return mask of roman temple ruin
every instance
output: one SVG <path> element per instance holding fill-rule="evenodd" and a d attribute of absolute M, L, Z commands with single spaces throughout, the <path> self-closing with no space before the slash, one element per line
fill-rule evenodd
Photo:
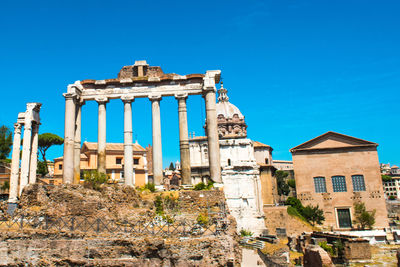
<path fill-rule="evenodd" d="M 106 172 L 106 104 L 113 99 L 121 99 L 124 105 L 124 153 L 125 157 L 124 172 L 126 185 L 134 185 L 133 177 L 132 148 L 132 102 L 137 98 L 147 98 L 151 101 L 152 113 L 152 123 L 153 151 L 152 155 L 154 184 L 161 186 L 163 178 L 160 107 L 160 102 L 163 97 L 173 96 L 177 99 L 178 105 L 179 123 L 180 155 L 182 170 L 182 179 L 183 185 L 191 185 L 191 179 L 186 100 L 189 95 L 202 95 L 205 99 L 207 134 L 209 153 L 210 178 L 217 183 L 222 183 L 221 176 L 216 105 L 216 89 L 215 84 L 219 83 L 221 71 L 217 70 L 208 71 L 204 74 L 191 74 L 182 76 L 174 73 L 165 74 L 159 66 L 149 66 L 145 60 L 135 62 L 134 66 L 124 66 L 115 79 L 77 81 L 69 85 L 67 91 L 64 95 L 65 99 L 65 127 L 64 150 L 63 183 L 79 183 L 80 175 L 81 120 L 82 108 L 86 101 L 96 101 L 98 105 L 98 157 L 97 168 L 99 172 Z"/>

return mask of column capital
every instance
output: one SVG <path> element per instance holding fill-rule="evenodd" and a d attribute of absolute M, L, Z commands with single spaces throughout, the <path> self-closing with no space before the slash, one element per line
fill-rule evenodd
<path fill-rule="evenodd" d="M 162 96 L 160 95 L 151 95 L 147 98 L 149 98 L 149 100 L 153 102 L 154 101 L 161 101 L 162 100 Z"/>
<path fill-rule="evenodd" d="M 125 103 L 129 103 L 134 102 L 135 99 L 134 96 L 130 95 L 123 95 L 122 97 L 121 95 L 121 100 Z"/>
<path fill-rule="evenodd" d="M 98 104 L 106 104 L 108 102 L 108 98 L 106 97 L 96 97 L 95 100 Z"/>
<path fill-rule="evenodd" d="M 21 134 L 21 132 L 22 124 L 20 123 L 15 123 L 14 126 L 14 134 Z"/>
<path fill-rule="evenodd" d="M 175 98 L 178 100 L 183 99 L 187 99 L 188 95 L 187 93 L 182 93 L 178 94 L 175 94 Z"/>
<path fill-rule="evenodd" d="M 63 93 L 63 97 L 64 96 L 66 100 L 69 99 L 76 99 L 77 95 L 76 93 Z"/>

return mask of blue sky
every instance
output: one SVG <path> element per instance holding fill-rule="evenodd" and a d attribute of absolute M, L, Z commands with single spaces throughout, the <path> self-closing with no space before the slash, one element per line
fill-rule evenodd
<path fill-rule="evenodd" d="M 115 78 L 123 65 L 133 65 L 135 60 L 146 59 L 150 65 L 161 66 L 165 72 L 172 72 L 180 74 L 203 73 L 207 70 L 220 69 L 231 101 L 238 106 L 246 117 L 249 138 L 271 145 L 274 149 L 274 159 L 291 159 L 290 148 L 330 130 L 379 143 L 380 162 L 400 164 L 399 120 L 400 58 L 400 1 L 234 1 L 80 1 L 12 1 L 4 0 L 0 10 L 1 48 L 0 73 L 2 88 L 0 123 L 11 127 L 20 112 L 25 111 L 25 102 L 43 102 L 41 133 L 49 131 L 64 136 L 64 99 L 62 95 L 67 85 L 77 80 Z M 179 159 L 177 104 L 174 98 L 166 98 L 161 101 L 163 150 L 164 166 Z M 147 99 L 138 99 L 133 105 L 134 136 L 143 147 L 151 143 L 151 106 Z M 123 142 L 123 107 L 121 101 L 113 100 L 107 105 L 107 142 Z M 189 130 L 197 135 L 203 134 L 204 106 L 201 97 L 191 97 L 188 101 Z M 97 103 L 87 103 L 83 109 L 82 140 L 97 141 Z M 62 156 L 62 146 L 49 150 L 49 158 Z"/>

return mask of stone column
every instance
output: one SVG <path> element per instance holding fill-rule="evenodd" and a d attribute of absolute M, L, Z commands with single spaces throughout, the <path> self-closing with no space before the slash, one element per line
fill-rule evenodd
<path fill-rule="evenodd" d="M 36 176 L 37 169 L 38 149 L 38 138 L 39 124 L 35 123 L 32 126 L 32 137 L 30 161 L 29 180 L 29 184 L 33 184 L 36 183 L 37 175 Z"/>
<path fill-rule="evenodd" d="M 66 101 L 65 110 L 65 119 L 64 142 L 63 167 L 63 183 L 73 183 L 74 169 L 74 154 L 75 132 L 75 114 L 76 110 L 75 103 L 76 94 L 70 93 L 65 93 L 64 96 Z"/>
<path fill-rule="evenodd" d="M 124 173 L 125 185 L 134 186 L 133 171 L 133 151 L 132 128 L 132 101 L 134 101 L 134 97 L 128 96 L 124 96 L 120 99 L 124 102 Z"/>
<path fill-rule="evenodd" d="M 24 128 L 23 143 L 22 155 L 21 164 L 21 174 L 20 179 L 19 194 L 20 196 L 24 188 L 28 183 L 29 172 L 30 162 L 31 152 L 32 126 L 32 122 L 30 118 L 25 118 Z"/>
<path fill-rule="evenodd" d="M 178 101 L 178 105 L 179 127 L 180 149 L 180 160 L 181 164 L 182 184 L 184 185 L 191 185 L 191 172 L 190 159 L 189 144 L 188 133 L 187 110 L 187 106 L 186 104 L 187 94 L 184 95 L 177 95 L 175 96 Z"/>
<path fill-rule="evenodd" d="M 74 144 L 74 176 L 73 183 L 75 184 L 79 184 L 80 182 L 80 164 L 81 136 L 81 118 L 82 106 L 84 102 L 80 103 L 76 103 L 75 125 Z"/>
<path fill-rule="evenodd" d="M 216 96 L 215 89 L 205 91 L 204 98 L 205 98 L 206 114 L 207 137 L 208 141 L 208 149 L 209 161 L 210 175 L 212 180 L 217 183 L 222 183 L 221 176 L 220 159 L 219 142 L 217 121 L 216 106 Z"/>
<path fill-rule="evenodd" d="M 13 203 L 17 203 L 18 191 L 19 169 L 20 152 L 21 138 L 21 124 L 19 123 L 15 123 L 14 126 L 13 148 L 12 155 L 11 172 L 10 181 L 9 198 L 8 202 Z"/>
<path fill-rule="evenodd" d="M 97 160 L 98 165 L 97 168 L 99 172 L 106 174 L 106 104 L 109 100 L 105 97 L 101 97 L 103 98 L 95 98 L 98 103 L 98 162 Z"/>
<path fill-rule="evenodd" d="M 152 129 L 153 151 L 152 155 L 153 159 L 153 176 L 155 185 L 161 185 L 163 180 L 162 157 L 162 151 L 161 130 L 160 109 L 160 105 L 161 97 L 159 96 L 148 97 L 152 102 Z"/>

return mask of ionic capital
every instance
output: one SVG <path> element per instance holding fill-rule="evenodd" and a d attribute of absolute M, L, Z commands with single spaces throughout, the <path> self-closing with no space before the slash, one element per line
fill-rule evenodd
<path fill-rule="evenodd" d="M 95 100 L 98 104 L 106 104 L 108 102 L 108 98 L 106 97 L 96 97 Z"/>
<path fill-rule="evenodd" d="M 20 135 L 21 133 L 22 124 L 20 123 L 15 123 L 14 126 L 14 135 L 18 135 L 16 134 Z"/>
<path fill-rule="evenodd" d="M 187 93 L 182 93 L 178 94 L 175 94 L 175 98 L 178 100 L 183 99 L 187 99 L 188 95 Z"/>
<path fill-rule="evenodd" d="M 122 97 L 121 95 L 121 100 L 125 103 L 129 103 L 134 102 L 134 98 L 135 100 L 134 96 L 130 95 L 123 95 Z"/>
<path fill-rule="evenodd" d="M 156 101 L 161 101 L 162 100 L 162 96 L 160 95 L 150 95 L 149 98 L 149 100 L 153 102 Z"/>
<path fill-rule="evenodd" d="M 64 96 L 66 100 L 72 100 L 70 99 L 75 100 L 77 96 L 77 94 L 75 93 L 63 93 L 63 97 Z"/>

